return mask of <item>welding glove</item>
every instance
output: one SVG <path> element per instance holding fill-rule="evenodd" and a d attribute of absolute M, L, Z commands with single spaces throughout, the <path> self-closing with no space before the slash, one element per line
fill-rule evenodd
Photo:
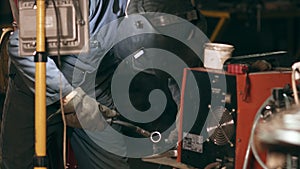
<path fill-rule="evenodd" d="M 108 124 L 106 120 L 113 117 L 117 116 L 118 114 L 116 111 L 109 108 L 99 103 L 93 98 L 89 96 L 79 87 L 78 87 L 65 97 L 63 103 L 64 101 L 64 110 L 66 122 L 66 125 L 70 127 L 78 128 L 82 128 L 87 130 L 96 131 L 101 131 L 105 129 Z"/>

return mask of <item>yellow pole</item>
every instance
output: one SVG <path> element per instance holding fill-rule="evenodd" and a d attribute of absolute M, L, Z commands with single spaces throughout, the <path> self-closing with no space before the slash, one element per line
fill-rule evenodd
<path fill-rule="evenodd" d="M 35 74 L 35 150 L 34 169 L 47 169 L 46 150 L 46 66 L 47 58 L 45 55 L 45 0 L 37 0 L 36 3 L 37 7 L 36 14 L 36 37 L 37 37 L 36 41 L 37 46 L 36 47 L 35 63 L 36 67 Z"/>
<path fill-rule="evenodd" d="M 45 63 L 36 62 L 36 81 L 35 88 L 36 92 L 35 97 L 35 148 L 36 158 L 42 158 L 46 157 L 46 106 L 46 102 L 45 97 L 46 99 L 45 88 L 45 78 L 46 68 Z M 38 167 L 38 166 L 34 168 L 37 169 L 45 169 L 46 167 L 47 166 L 42 166 Z"/>
<path fill-rule="evenodd" d="M 227 19 L 223 17 L 221 18 L 220 19 L 213 32 L 210 38 L 210 41 L 213 42 L 215 41 L 218 35 L 224 24 L 226 20 Z"/>
<path fill-rule="evenodd" d="M 217 37 L 222 28 L 226 21 L 226 20 L 230 18 L 230 13 L 225 11 L 204 10 L 201 10 L 201 13 L 206 17 L 219 18 L 219 20 L 210 38 L 211 43 L 212 42 L 215 41 L 215 40 Z"/>
<path fill-rule="evenodd" d="M 37 5 L 36 17 L 37 23 L 36 21 L 37 44 L 36 48 L 37 52 L 45 52 L 45 0 L 38 0 L 36 1 Z"/>

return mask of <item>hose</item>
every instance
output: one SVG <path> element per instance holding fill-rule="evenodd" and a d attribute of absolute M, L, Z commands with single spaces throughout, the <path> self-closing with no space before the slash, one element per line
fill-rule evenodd
<path fill-rule="evenodd" d="M 261 159 L 258 153 L 254 144 L 254 136 L 255 130 L 260 119 L 261 112 L 263 109 L 272 98 L 272 96 L 269 96 L 258 110 L 255 116 L 251 131 L 249 140 L 245 156 L 243 165 L 243 169 L 247 169 L 250 154 L 250 150 L 252 150 L 252 152 L 255 158 L 259 164 L 263 169 L 268 169 L 268 168 Z"/>

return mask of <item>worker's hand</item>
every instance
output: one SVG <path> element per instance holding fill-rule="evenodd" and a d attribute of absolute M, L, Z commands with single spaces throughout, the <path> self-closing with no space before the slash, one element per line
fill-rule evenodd
<path fill-rule="evenodd" d="M 107 118 L 111 118 L 116 116 L 119 114 L 114 110 L 112 110 L 105 106 L 99 103 L 93 98 L 92 98 L 85 93 L 80 87 L 78 87 L 64 98 L 63 100 L 65 117 L 66 119 L 66 124 L 71 127 L 77 128 L 81 128 L 94 131 L 101 131 L 105 129 L 105 128 L 108 124 L 106 121 Z"/>

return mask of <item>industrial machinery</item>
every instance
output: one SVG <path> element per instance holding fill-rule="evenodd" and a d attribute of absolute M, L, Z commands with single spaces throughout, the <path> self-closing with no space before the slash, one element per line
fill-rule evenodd
<path fill-rule="evenodd" d="M 238 74 L 233 74 L 227 73 L 222 70 L 213 70 L 201 68 L 194 68 L 190 69 L 186 69 L 183 82 L 186 84 L 184 89 L 182 99 L 187 100 L 194 95 L 193 92 L 199 92 L 200 98 L 198 115 L 192 128 L 188 131 L 184 131 L 184 125 L 191 122 L 184 121 L 191 110 L 186 101 L 183 101 L 182 110 L 182 133 L 183 138 L 178 147 L 178 156 L 177 161 L 190 165 L 197 168 L 231 168 L 242 169 L 243 165 L 255 116 L 258 110 L 264 102 L 271 94 L 272 88 L 281 88 L 291 82 L 291 71 L 272 71 Z M 261 168 L 250 153 L 246 168 L 252 169 Z M 190 90 L 188 87 L 191 82 L 191 78 L 195 78 L 198 86 L 198 90 Z M 265 159 L 265 152 L 259 152 L 263 160 Z"/>

